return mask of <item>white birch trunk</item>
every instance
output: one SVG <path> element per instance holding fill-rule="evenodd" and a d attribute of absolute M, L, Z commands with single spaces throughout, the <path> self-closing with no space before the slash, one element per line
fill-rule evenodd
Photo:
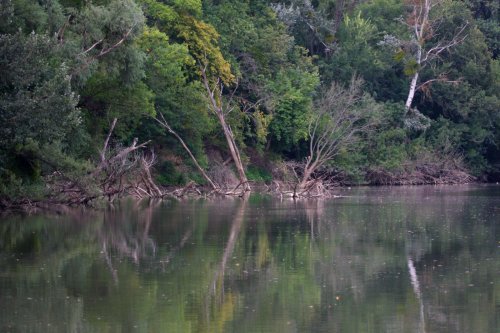
<path fill-rule="evenodd" d="M 411 81 L 410 87 L 407 99 L 405 105 L 405 113 L 408 113 L 412 105 L 417 86 L 419 75 L 420 68 L 422 61 L 422 47 L 421 43 L 422 41 L 421 36 L 423 33 L 422 29 L 419 32 L 417 28 L 416 31 L 416 35 L 418 47 L 416 58 L 417 67 L 415 72 Z M 423 29 L 423 27 L 420 28 Z"/>
<path fill-rule="evenodd" d="M 408 113 L 409 109 L 410 110 L 414 97 L 416 89 L 419 76 L 418 70 L 414 75 L 411 82 L 409 91 L 407 99 L 405 105 L 405 113 Z"/>

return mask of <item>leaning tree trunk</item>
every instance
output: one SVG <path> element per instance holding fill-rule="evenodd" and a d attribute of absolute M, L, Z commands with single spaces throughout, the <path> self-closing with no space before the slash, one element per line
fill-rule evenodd
<path fill-rule="evenodd" d="M 236 167 L 238 174 L 239 180 L 243 187 L 246 192 L 251 190 L 248 182 L 239 151 L 236 144 L 233 133 L 229 125 L 227 124 L 223 115 L 218 114 L 219 120 L 223 128 L 224 133 L 231 155 Z"/>
<path fill-rule="evenodd" d="M 416 90 L 419 74 L 420 73 L 416 72 L 413 77 L 411 82 L 409 91 L 407 99 L 405 105 L 405 113 L 408 113 L 409 109 L 410 110 L 414 97 Z"/>
<path fill-rule="evenodd" d="M 307 190 L 308 184 L 311 177 L 313 173 L 316 169 L 318 165 L 316 162 L 310 163 L 310 161 L 308 161 L 305 166 L 304 169 L 303 173 L 302 178 L 298 186 L 298 191 L 301 192 Z"/>
<path fill-rule="evenodd" d="M 419 77 L 419 68 L 417 68 L 412 78 L 409 90 L 407 99 L 405 105 L 405 114 L 406 112 L 407 114 L 411 107 L 417 87 L 417 85 Z M 422 58 L 422 47 L 418 44 L 418 49 L 416 57 L 416 61 L 418 66 L 420 67 Z"/>
<path fill-rule="evenodd" d="M 212 110 L 217 117 L 220 123 L 230 151 L 231 156 L 235 164 L 237 170 L 240 183 L 243 187 L 245 192 L 251 190 L 245 172 L 239 151 L 235 139 L 234 135 L 229 125 L 226 121 L 226 112 L 224 111 L 231 112 L 224 109 L 222 98 L 222 84 L 218 88 L 219 80 L 214 89 L 209 88 L 211 87 L 204 68 L 201 68 L 203 83 L 209 97 L 212 108 Z M 215 95 L 216 91 L 218 95 Z"/>

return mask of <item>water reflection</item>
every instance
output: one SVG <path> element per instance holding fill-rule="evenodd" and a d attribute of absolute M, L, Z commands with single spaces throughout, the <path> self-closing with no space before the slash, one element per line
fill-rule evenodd
<path fill-rule="evenodd" d="M 498 187 L 420 187 L 360 189 L 348 191 L 345 198 L 333 200 L 279 201 L 259 196 L 208 201 L 126 202 L 99 212 L 76 210 L 64 215 L 50 216 L 12 217 L 0 223 L 0 332 L 360 332 L 497 332 L 499 325 L 498 309 L 500 305 L 500 262 L 498 254 L 500 193 Z"/>

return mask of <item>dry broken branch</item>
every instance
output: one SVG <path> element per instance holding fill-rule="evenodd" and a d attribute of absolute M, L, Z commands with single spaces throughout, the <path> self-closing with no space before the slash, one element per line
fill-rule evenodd
<path fill-rule="evenodd" d="M 212 180 L 207 174 L 203 168 L 202 168 L 193 154 L 182 138 L 174 131 L 165 119 L 163 115 L 160 112 L 160 115 L 161 119 L 155 118 L 155 119 L 162 127 L 166 128 L 168 132 L 172 134 L 181 144 L 191 158 L 196 167 L 202 175 L 212 187 L 212 189 L 216 190 L 219 188 Z"/>

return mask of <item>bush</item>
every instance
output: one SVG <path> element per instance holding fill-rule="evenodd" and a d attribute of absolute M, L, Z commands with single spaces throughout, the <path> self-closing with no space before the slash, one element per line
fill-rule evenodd
<path fill-rule="evenodd" d="M 187 180 L 184 173 L 179 172 L 171 161 L 163 161 L 158 165 L 156 169 L 157 171 L 156 180 L 158 184 L 166 186 L 167 185 L 182 185 L 186 184 Z"/>
<path fill-rule="evenodd" d="M 252 181 L 261 182 L 271 182 L 273 177 L 272 178 L 272 174 L 269 171 L 262 168 L 260 168 L 256 166 L 250 165 L 247 169 L 247 176 L 248 180 Z"/>

